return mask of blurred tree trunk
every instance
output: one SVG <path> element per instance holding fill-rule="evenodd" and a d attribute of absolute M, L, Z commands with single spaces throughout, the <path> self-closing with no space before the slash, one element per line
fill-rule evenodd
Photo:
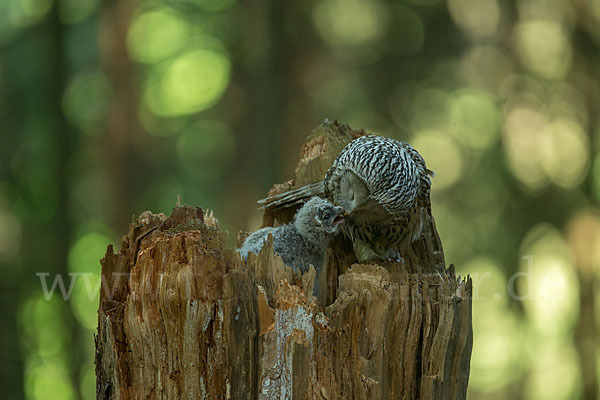
<path fill-rule="evenodd" d="M 112 227 L 125 227 L 124 222 L 129 221 L 133 207 L 132 184 L 134 179 L 132 178 L 136 157 L 133 149 L 134 139 L 141 129 L 138 118 L 138 96 L 139 90 L 136 86 L 136 76 L 138 72 L 134 63 L 130 58 L 127 47 L 127 33 L 136 4 L 128 0 L 113 1 L 105 2 L 102 9 L 99 28 L 100 60 L 103 69 L 111 83 L 112 94 L 102 149 L 103 157 L 106 161 L 103 165 L 106 169 L 111 187 L 111 203 L 120 205 L 111 209 L 110 222 Z"/>
<path fill-rule="evenodd" d="M 242 147 L 249 150 L 239 155 L 250 160 L 247 169 L 240 169 L 244 181 L 250 179 L 260 179 L 260 183 L 273 182 L 278 172 L 272 165 L 282 165 L 281 149 L 282 137 L 281 133 L 284 129 L 288 112 L 288 100 L 292 97 L 289 93 L 290 71 L 289 59 L 292 52 L 285 28 L 287 5 L 283 2 L 264 0 L 248 2 L 245 6 L 245 17 L 243 21 L 242 52 L 241 66 L 237 72 L 237 80 L 247 97 L 245 103 L 247 108 L 241 120 L 237 124 L 240 130 L 245 131 L 239 138 Z M 271 158 L 259 156 L 270 154 Z"/>
<path fill-rule="evenodd" d="M 48 18 L 47 28 L 51 36 L 51 59 L 46 61 L 52 74 L 48 79 L 51 83 L 51 91 L 49 104 L 52 108 L 52 127 L 50 131 L 54 134 L 57 152 L 57 165 L 56 180 L 58 201 L 55 218 L 52 224 L 55 228 L 54 234 L 57 239 L 57 257 L 54 261 L 56 274 L 67 276 L 69 270 L 68 266 L 69 252 L 73 237 L 73 219 L 70 213 L 71 209 L 71 184 L 68 170 L 71 159 L 77 147 L 78 139 L 73 129 L 67 121 L 63 111 L 63 101 L 64 93 L 69 77 L 69 65 L 67 53 L 67 29 L 60 19 L 60 4 L 55 3 Z M 61 307 L 63 324 L 70 327 L 70 335 L 65 339 L 74 343 L 72 349 L 64 353 L 69 358 L 70 378 L 77 400 L 82 398 L 82 390 L 79 373 L 85 361 L 83 343 L 85 343 L 84 334 L 80 325 L 76 322 L 71 309 L 67 303 Z M 50 263 L 49 256 L 45 253 L 45 259 Z"/>
<path fill-rule="evenodd" d="M 403 253 L 405 263 L 385 263 L 381 266 L 356 264 L 341 241 L 333 247 L 326 281 L 327 307 L 321 307 L 311 294 L 315 279 L 314 268 L 302 276 L 291 271 L 273 252 L 271 243 L 258 255 L 251 254 L 246 266 L 234 251 L 225 247 L 226 234 L 219 231 L 216 220 L 201 209 L 186 206 L 175 208 L 171 216 L 142 214 L 123 238 L 121 251 L 115 254 L 111 245 L 102 263 L 103 280 L 100 303 L 96 358 L 97 394 L 99 399 L 163 398 L 168 399 L 224 398 L 247 399 L 330 399 L 345 398 L 378 399 L 466 399 L 472 341 L 471 308 L 471 281 L 456 278 L 452 267 L 445 269 L 441 244 L 431 218 L 419 243 Z M 296 176 L 315 173 L 326 164 L 327 152 L 358 134 L 344 125 L 322 126 L 303 148 L 303 155 Z M 285 214 L 265 216 L 275 222 L 285 222 Z"/>

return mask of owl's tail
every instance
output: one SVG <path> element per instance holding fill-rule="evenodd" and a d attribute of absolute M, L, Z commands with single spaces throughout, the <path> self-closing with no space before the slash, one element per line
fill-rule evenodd
<path fill-rule="evenodd" d="M 260 205 L 259 209 L 272 210 L 281 209 L 291 207 L 304 202 L 310 198 L 316 196 L 320 196 L 324 194 L 324 185 L 322 181 L 316 183 L 310 184 L 290 191 L 275 195 L 259 200 L 258 203 Z"/>

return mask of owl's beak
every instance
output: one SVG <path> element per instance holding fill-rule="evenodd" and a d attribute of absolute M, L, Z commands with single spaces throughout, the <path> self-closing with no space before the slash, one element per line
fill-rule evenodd
<path fill-rule="evenodd" d="M 345 210 L 342 214 L 342 211 L 343 209 L 341 207 L 337 207 L 338 209 L 339 214 L 336 216 L 333 222 L 333 226 L 341 224 L 345 219 L 345 218 L 348 214 Z"/>

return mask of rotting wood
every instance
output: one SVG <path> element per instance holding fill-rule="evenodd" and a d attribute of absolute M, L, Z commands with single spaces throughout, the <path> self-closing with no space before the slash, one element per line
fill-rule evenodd
<path fill-rule="evenodd" d="M 357 264 L 347 243 L 340 239 L 332 247 L 326 279 L 327 297 L 320 305 L 312 295 L 315 276 L 314 268 L 303 276 L 291 271 L 272 251 L 272 241 L 257 255 L 250 254 L 246 265 L 225 243 L 225 233 L 220 231 L 214 218 L 199 208 L 180 206 L 169 216 L 144 213 L 131 226 L 116 255 L 111 245 L 102 261 L 102 285 L 96 355 L 97 395 L 98 399 L 343 399 L 462 399 L 466 397 L 472 341 L 471 306 L 471 280 L 456 278 L 453 267 L 445 268 L 442 246 L 431 217 L 419 242 L 402 251 L 405 263 Z M 352 138 L 365 133 L 334 122 L 319 127 L 303 147 L 300 162 L 293 181 L 274 187 L 273 193 L 317 181 L 333 161 L 334 156 Z M 265 215 L 265 224 L 280 224 L 289 221 L 294 209 Z"/>

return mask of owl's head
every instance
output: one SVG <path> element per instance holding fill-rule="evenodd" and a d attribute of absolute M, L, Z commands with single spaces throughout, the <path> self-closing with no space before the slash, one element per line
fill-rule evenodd
<path fill-rule="evenodd" d="M 338 226 L 344 221 L 345 217 L 345 213 L 343 208 L 339 206 L 336 206 L 327 201 L 327 203 L 320 206 L 318 209 L 314 218 L 318 225 L 326 232 L 331 234 L 336 233 Z"/>
<path fill-rule="evenodd" d="M 333 192 L 333 197 L 334 203 L 342 207 L 351 215 L 359 211 L 365 207 L 370 198 L 370 193 L 365 183 L 356 174 L 351 171 L 346 171 L 346 172 L 339 181 L 339 186 Z"/>
<path fill-rule="evenodd" d="M 346 215 L 342 207 L 336 206 L 329 201 L 318 197 L 313 197 L 297 212 L 294 221 L 296 227 L 301 234 L 306 235 L 327 235 L 336 233 L 339 225 L 343 223 Z"/>

